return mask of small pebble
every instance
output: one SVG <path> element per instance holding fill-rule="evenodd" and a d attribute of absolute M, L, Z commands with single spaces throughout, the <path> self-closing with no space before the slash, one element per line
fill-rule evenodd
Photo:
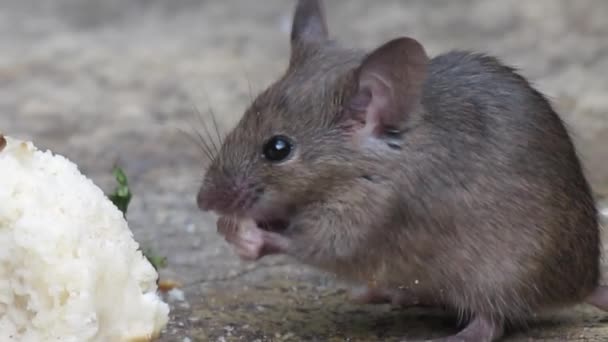
<path fill-rule="evenodd" d="M 183 291 L 179 289 L 175 288 L 168 292 L 169 299 L 173 301 L 185 301 L 185 296 Z"/>
<path fill-rule="evenodd" d="M 606 218 L 608 218 L 608 207 L 600 209 L 600 211 L 601 215 L 605 217 Z"/>
<path fill-rule="evenodd" d="M 189 233 L 194 233 L 196 229 L 195 225 L 192 223 L 191 223 L 186 226 L 186 231 Z"/>
<path fill-rule="evenodd" d="M 183 342 L 192 342 L 192 341 L 189 337 L 185 337 L 182 341 Z"/>

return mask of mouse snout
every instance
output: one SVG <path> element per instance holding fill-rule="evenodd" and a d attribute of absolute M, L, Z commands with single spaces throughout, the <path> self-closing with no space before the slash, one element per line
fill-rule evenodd
<path fill-rule="evenodd" d="M 197 204 L 199 208 L 203 211 L 213 211 L 216 205 L 214 198 L 217 197 L 204 189 L 200 189 L 197 195 Z"/>
<path fill-rule="evenodd" d="M 257 198 L 260 192 L 254 191 L 253 194 L 249 187 L 237 186 L 223 186 L 211 188 L 206 188 L 204 185 L 199 191 L 197 195 L 197 203 L 199 208 L 204 211 L 213 211 L 219 214 L 242 214 L 249 210 Z"/>
<path fill-rule="evenodd" d="M 235 194 L 227 189 L 209 189 L 201 188 L 198 193 L 197 198 L 197 203 L 199 208 L 204 211 L 209 211 L 224 212 L 229 210 Z"/>

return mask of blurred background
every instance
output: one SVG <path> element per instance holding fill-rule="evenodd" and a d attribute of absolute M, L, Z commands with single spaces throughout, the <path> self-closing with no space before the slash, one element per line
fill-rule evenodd
<path fill-rule="evenodd" d="M 255 283 L 278 281 L 289 290 L 295 278 L 320 287 L 332 282 L 279 257 L 253 265 L 241 263 L 215 233 L 213 218 L 198 212 L 193 202 L 205 161 L 199 147 L 188 138 L 195 130 L 203 132 L 204 122 L 209 123 L 209 109 L 213 110 L 224 133 L 239 119 L 254 94 L 260 91 L 285 70 L 289 51 L 288 38 L 294 1 L 276 0 L 255 1 L 149 0 L 0 0 L 0 133 L 33 140 L 40 148 L 49 148 L 75 161 L 88 176 L 109 192 L 113 186 L 111 168 L 117 162 L 126 169 L 135 194 L 128 218 L 138 241 L 168 258 L 169 265 L 162 275 L 183 282 L 186 300 L 177 300 L 166 340 L 175 341 L 178 337 L 204 340 L 230 336 L 291 335 L 302 338 L 305 324 L 292 324 L 288 331 L 268 326 L 272 320 L 249 317 L 254 304 L 275 299 L 272 287 L 255 290 Z M 608 195 L 608 1 L 602 0 L 435 0 L 331 1 L 325 2 L 331 35 L 347 45 L 370 49 L 398 35 L 409 35 L 421 41 L 432 56 L 453 49 L 470 49 L 489 53 L 520 69 L 551 100 L 570 128 L 602 208 Z M 274 303 L 283 317 L 310 322 L 311 316 L 292 313 L 286 303 Z M 328 336 L 339 333 L 335 326 L 320 323 L 319 330 L 306 336 Z M 358 332 L 371 341 L 377 333 L 393 328 L 372 328 Z M 304 289 L 297 293 L 288 292 L 297 303 L 311 294 Z M 206 301 L 214 292 L 215 305 Z M 360 322 L 369 321 L 364 312 Z M 227 294 L 241 294 L 235 299 Z"/>

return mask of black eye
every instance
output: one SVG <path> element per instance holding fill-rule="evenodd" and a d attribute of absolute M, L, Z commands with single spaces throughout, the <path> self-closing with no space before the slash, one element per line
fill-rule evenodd
<path fill-rule="evenodd" d="M 290 139 L 284 136 L 279 135 L 271 138 L 264 144 L 263 149 L 263 154 L 266 159 L 273 162 L 279 162 L 284 160 L 291 154 L 292 148 L 292 143 Z"/>

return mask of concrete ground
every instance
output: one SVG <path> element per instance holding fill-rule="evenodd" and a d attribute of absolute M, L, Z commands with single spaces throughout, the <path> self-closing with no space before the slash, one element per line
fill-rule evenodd
<path fill-rule="evenodd" d="M 162 278 L 180 281 L 186 298 L 171 295 L 172 319 L 160 341 L 386 341 L 442 335 L 454 331 L 454 319 L 432 310 L 394 310 L 386 306 L 356 306 L 347 301 L 342 287 L 334 279 L 277 256 L 258 263 L 241 263 L 215 231 L 213 217 L 198 212 L 194 199 L 205 161 L 199 148 L 182 131 L 203 130 L 202 121 L 209 122 L 208 107 L 214 109 L 222 131 L 227 131 L 237 120 L 251 99 L 249 83 L 253 93 L 261 90 L 283 71 L 288 57 L 288 32 L 293 1 L 273 1 L 119 0 L 0 0 L 0 132 L 34 140 L 40 147 L 49 148 L 77 162 L 85 173 L 107 191 L 112 190 L 111 166 L 118 161 L 130 176 L 135 195 L 128 218 L 138 242 L 169 258 L 169 266 L 162 271 Z M 552 99 L 571 128 L 600 202 L 608 195 L 608 2 L 604 0 L 474 0 L 440 1 L 436 0 L 378 1 L 327 1 L 331 32 L 346 44 L 370 48 L 396 36 L 407 34 L 420 39 L 432 55 L 454 48 L 481 50 L 493 54 L 516 66 Z M 512 332 L 509 341 L 608 341 L 608 315 L 583 306 L 541 318 L 529 330 Z"/>

